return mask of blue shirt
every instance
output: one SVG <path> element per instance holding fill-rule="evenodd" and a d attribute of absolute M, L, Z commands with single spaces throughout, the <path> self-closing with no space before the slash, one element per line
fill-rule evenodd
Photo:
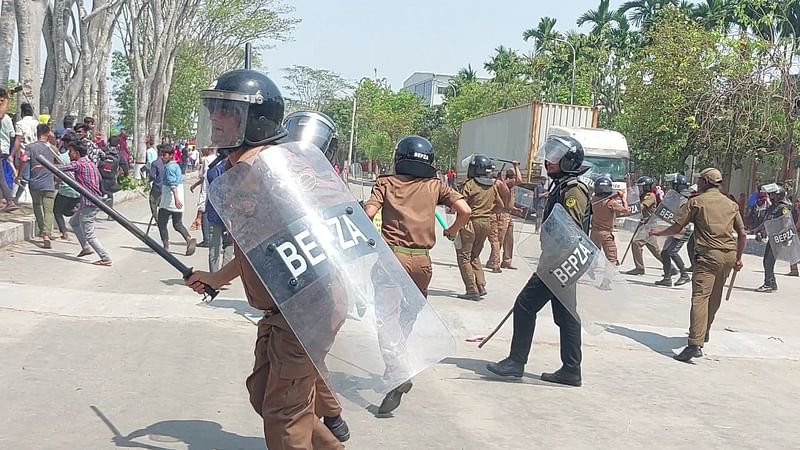
<path fill-rule="evenodd" d="M 162 179 L 164 175 L 165 169 L 164 162 L 160 159 L 156 159 L 152 164 L 150 168 L 150 178 L 152 182 L 152 190 L 159 193 L 162 191 Z"/>
<path fill-rule="evenodd" d="M 176 187 L 182 184 L 182 176 L 181 169 L 179 165 L 173 161 L 166 164 L 165 170 L 162 181 L 162 186 L 170 188 Z"/>
<path fill-rule="evenodd" d="M 223 221 L 210 202 L 207 198 L 205 210 L 208 222 L 215 225 L 224 225 Z M 223 174 L 226 169 L 226 161 L 221 161 L 215 166 L 207 171 L 207 179 L 210 186 L 214 179 Z"/>

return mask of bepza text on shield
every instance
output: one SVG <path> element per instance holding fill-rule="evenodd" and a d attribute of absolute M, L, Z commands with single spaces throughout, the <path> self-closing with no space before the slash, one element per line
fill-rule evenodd
<path fill-rule="evenodd" d="M 563 285 L 571 284 L 575 278 L 589 262 L 592 251 L 581 242 L 580 241 L 572 254 L 555 269 L 554 268 L 553 273 Z"/>
<path fill-rule="evenodd" d="M 354 223 L 348 215 L 344 214 L 320 222 L 310 224 L 307 228 L 293 235 L 292 240 L 276 245 L 276 250 L 284 263 L 294 278 L 299 277 L 309 269 L 327 260 L 335 253 L 340 253 L 359 245 L 369 245 L 367 237 Z"/>

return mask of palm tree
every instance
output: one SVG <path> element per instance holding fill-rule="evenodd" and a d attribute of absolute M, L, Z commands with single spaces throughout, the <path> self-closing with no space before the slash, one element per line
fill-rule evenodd
<path fill-rule="evenodd" d="M 457 80 L 462 83 L 468 83 L 477 81 L 477 73 L 473 69 L 469 63 L 468 66 L 459 70 L 456 76 Z"/>
<path fill-rule="evenodd" d="M 712 29 L 721 28 L 726 34 L 730 32 L 731 28 L 736 22 L 734 11 L 735 7 L 735 0 L 705 0 L 705 2 L 694 6 L 690 15 L 707 29 Z"/>
<path fill-rule="evenodd" d="M 523 38 L 526 42 L 531 38 L 535 39 L 534 48 L 540 48 L 543 44 L 543 43 L 551 40 L 555 37 L 561 37 L 561 34 L 555 30 L 557 19 L 550 17 L 542 17 L 535 29 L 528 29 L 523 34 Z"/>
<path fill-rule="evenodd" d="M 626 14 L 634 25 L 643 29 L 647 29 L 652 21 L 655 17 L 660 9 L 670 5 L 675 6 L 680 6 L 681 2 L 678 0 L 629 0 L 619 8 L 619 12 Z"/>
<path fill-rule="evenodd" d="M 581 26 L 586 23 L 593 24 L 592 34 L 599 35 L 604 35 L 613 30 L 615 26 L 619 26 L 620 21 L 625 20 L 624 13 L 618 10 L 610 10 L 610 0 L 601 0 L 600 4 L 596 10 L 589 10 L 579 17 L 576 25 Z"/>
<path fill-rule="evenodd" d="M 510 81 L 519 75 L 520 71 L 520 64 L 521 60 L 519 56 L 516 52 L 501 45 L 495 49 L 496 54 L 488 61 L 484 65 L 485 69 L 495 74 L 495 81 L 502 82 L 506 82 Z"/>

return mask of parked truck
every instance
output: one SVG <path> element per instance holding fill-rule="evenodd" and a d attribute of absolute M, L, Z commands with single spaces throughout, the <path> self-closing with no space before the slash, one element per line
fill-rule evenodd
<path fill-rule="evenodd" d="M 457 160 L 461 161 L 469 155 L 479 153 L 498 159 L 520 161 L 523 178 L 529 183 L 536 177 L 543 174 L 543 168 L 535 162 L 537 150 L 547 137 L 551 127 L 594 128 L 598 126 L 598 108 L 549 103 L 534 102 L 528 104 L 483 116 L 463 123 L 461 127 Z M 457 168 L 458 180 L 466 179 L 466 168 L 459 164 Z"/>
<path fill-rule="evenodd" d="M 620 133 L 615 131 L 596 128 L 582 128 L 551 126 L 547 135 L 566 136 L 572 137 L 582 144 L 585 153 L 584 164 L 589 166 L 590 170 L 584 175 L 584 179 L 591 187 L 594 178 L 600 175 L 607 175 L 611 177 L 614 189 L 623 190 L 627 189 L 626 176 L 630 170 L 630 156 L 626 138 Z"/>

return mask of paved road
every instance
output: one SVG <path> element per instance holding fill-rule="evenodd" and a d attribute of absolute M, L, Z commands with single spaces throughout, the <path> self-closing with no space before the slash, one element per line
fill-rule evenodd
<path fill-rule="evenodd" d="M 462 289 L 451 243 L 442 240 L 433 253 L 435 264 L 430 300 L 447 322 L 459 343 L 456 354 L 417 377 L 414 388 L 392 418 L 377 419 L 364 409 L 346 412 L 353 436 L 347 448 L 380 449 L 686 448 L 800 448 L 793 430 L 800 408 L 796 400 L 800 385 L 800 317 L 796 300 L 800 279 L 779 277 L 780 293 L 763 296 L 752 292 L 763 276 L 759 258 L 747 256 L 731 302 L 723 304 L 704 358 L 691 365 L 675 362 L 670 355 L 685 343 L 689 304 L 689 286 L 667 289 L 653 286 L 660 272 L 657 262 L 648 255 L 648 275 L 632 278 L 628 305 L 607 333 L 584 336 L 584 387 L 577 389 L 547 385 L 538 380 L 538 374 L 558 368 L 558 335 L 548 309 L 542 312 L 526 377 L 520 382 L 502 382 L 489 376 L 484 363 L 504 358 L 508 350 L 511 325 L 481 351 L 465 338 L 488 333 L 511 305 L 535 264 L 539 241 L 527 225 L 517 224 L 520 270 L 488 275 L 489 296 L 479 304 L 454 298 Z M 257 312 L 248 308 L 238 281 L 209 306 L 182 285 L 181 276 L 112 222 L 102 222 L 98 234 L 115 259 L 113 268 L 96 267 L 73 258 L 79 249 L 75 243 L 58 243 L 49 251 L 28 243 L 0 251 L 0 324 L 0 381 L 3 407 L 0 416 L 0 449 L 103 449 L 126 448 L 209 450 L 265 448 L 258 419 L 248 404 L 243 381 L 250 370 Z M 121 210 L 144 228 L 149 214 L 144 199 L 121 204 Z M 204 250 L 187 260 L 196 267 L 206 267 Z M 176 241 L 172 251 L 183 252 L 183 245 Z"/>

